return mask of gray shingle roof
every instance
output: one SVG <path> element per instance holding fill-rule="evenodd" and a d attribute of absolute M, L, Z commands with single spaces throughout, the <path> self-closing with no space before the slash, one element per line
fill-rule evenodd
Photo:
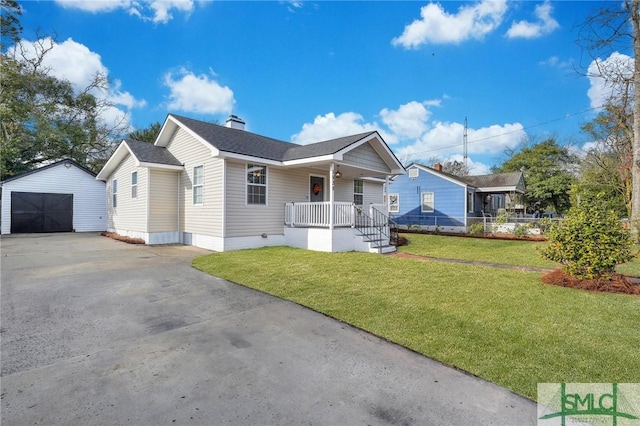
<path fill-rule="evenodd" d="M 166 148 L 157 146 L 151 143 L 126 139 L 125 142 L 129 147 L 135 156 L 140 162 L 160 164 L 168 165 L 181 166 L 181 164 Z"/>
<path fill-rule="evenodd" d="M 78 168 L 95 177 L 96 175 L 94 172 L 87 168 L 70 158 L 68 158 L 40 167 L 31 170 L 20 174 L 9 177 L 2 181 L 1 183 L 4 183 L 19 179 L 38 172 L 57 166 L 61 164 L 68 163 L 72 164 Z"/>
<path fill-rule="evenodd" d="M 511 173 L 504 173 L 484 175 L 474 176 L 467 176 L 459 178 L 465 182 L 479 188 L 486 187 L 516 187 L 520 181 L 522 174 L 521 172 L 513 172 Z"/>
<path fill-rule="evenodd" d="M 300 145 L 262 136 L 243 130 L 230 128 L 185 117 L 171 114 L 176 119 L 218 150 L 232 153 L 245 155 L 277 161 L 283 161 L 307 158 L 330 154 L 337 152 L 371 134 L 375 132 L 368 132 L 307 145 Z"/>

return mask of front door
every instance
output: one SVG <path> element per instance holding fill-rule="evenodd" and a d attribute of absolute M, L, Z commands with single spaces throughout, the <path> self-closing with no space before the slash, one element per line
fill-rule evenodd
<path fill-rule="evenodd" d="M 325 200 L 324 197 L 325 188 L 324 187 L 324 178 L 317 176 L 310 176 L 310 194 L 309 198 L 310 202 L 321 202 Z"/>

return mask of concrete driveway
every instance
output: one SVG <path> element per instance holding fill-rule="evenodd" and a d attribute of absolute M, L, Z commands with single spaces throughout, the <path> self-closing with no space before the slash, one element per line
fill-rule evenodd
<path fill-rule="evenodd" d="M 536 423 L 536 404 L 504 389 L 441 364 L 302 307 L 199 272 L 190 266 L 191 259 L 207 251 L 183 246 L 155 247 L 129 245 L 94 234 L 34 234 L 1 237 L 1 360 L 2 424 L 125 424 L 146 425 L 201 424 L 367 424 L 472 425 L 489 424 L 522 425 Z"/>

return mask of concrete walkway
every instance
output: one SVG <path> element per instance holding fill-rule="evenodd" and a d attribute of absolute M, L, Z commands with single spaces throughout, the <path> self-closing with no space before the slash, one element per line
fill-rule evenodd
<path fill-rule="evenodd" d="M 154 247 L 130 245 L 93 234 L 44 234 L 1 237 L 2 425 L 47 424 L 199 425 L 240 424 L 281 424 L 524 425 L 537 423 L 535 403 L 485 381 L 446 366 L 298 305 L 207 275 L 190 267 L 190 259 L 207 252 L 189 246 Z"/>

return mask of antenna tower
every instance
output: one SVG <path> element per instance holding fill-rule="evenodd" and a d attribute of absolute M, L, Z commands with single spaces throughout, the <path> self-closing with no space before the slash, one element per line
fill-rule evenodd
<path fill-rule="evenodd" d="M 467 123 L 467 117 L 465 116 L 464 124 L 463 139 L 463 161 L 465 173 L 468 169 L 468 147 L 467 132 L 468 128 Z"/>

